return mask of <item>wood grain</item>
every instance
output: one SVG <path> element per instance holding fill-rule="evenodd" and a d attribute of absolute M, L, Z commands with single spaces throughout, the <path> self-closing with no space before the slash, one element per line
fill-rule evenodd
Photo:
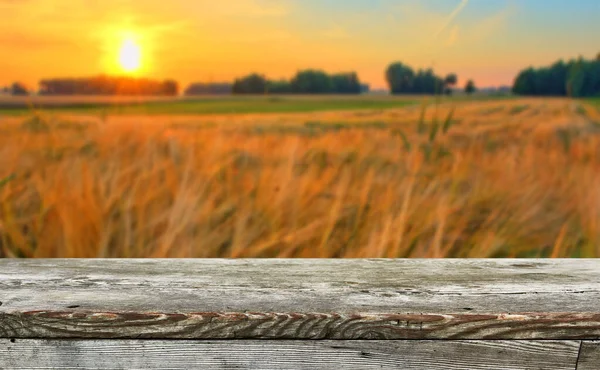
<path fill-rule="evenodd" d="M 17 340 L 13 343 L 5 339 L 0 341 L 0 368 L 16 369 L 148 369 L 353 369 L 473 369 L 537 369 L 554 370 L 575 369 L 579 347 L 579 341 L 454 341 L 450 342 L 434 341 L 258 341 L 254 340 L 214 341 L 110 340 Z"/>
<path fill-rule="evenodd" d="M 600 339 L 600 260 L 238 260 L 82 260 L 1 260 L 0 268 L 0 338 L 119 338 L 246 339 L 257 338 L 280 339 L 585 339 Z"/>
<path fill-rule="evenodd" d="M 586 341 L 582 343 L 577 366 L 577 370 L 598 370 L 600 367 L 600 342 L 596 341 Z"/>

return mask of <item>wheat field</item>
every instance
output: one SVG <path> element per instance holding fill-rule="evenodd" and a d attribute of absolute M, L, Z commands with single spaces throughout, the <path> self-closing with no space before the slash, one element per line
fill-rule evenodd
<path fill-rule="evenodd" d="M 563 99 L 518 99 L 507 101 L 461 101 L 412 105 L 394 109 L 287 114 L 114 116 L 36 114 L 30 117 L 0 117 L 0 257 L 253 257 L 349 258 L 405 257 L 600 257 L 600 112 L 583 102 Z"/>

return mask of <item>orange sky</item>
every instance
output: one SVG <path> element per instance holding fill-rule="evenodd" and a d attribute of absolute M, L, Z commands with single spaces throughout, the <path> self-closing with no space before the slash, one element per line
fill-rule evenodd
<path fill-rule="evenodd" d="M 456 71 L 461 82 L 473 77 L 479 86 L 510 84 L 518 70 L 529 65 L 548 64 L 558 58 L 574 57 L 580 54 L 590 57 L 600 51 L 600 2 L 596 0 L 496 0 L 276 0 L 15 0 L 0 0 L 0 86 L 19 79 L 34 88 L 40 78 L 89 76 L 102 73 L 115 74 L 121 72 L 118 66 L 118 50 L 126 35 L 134 35 L 141 47 L 143 68 L 138 74 L 155 78 L 175 78 L 185 85 L 191 81 L 230 80 L 237 76 L 256 71 L 273 78 L 289 77 L 299 68 L 321 68 L 330 72 L 356 70 L 363 80 L 375 87 L 384 87 L 384 70 L 391 61 L 399 60 L 416 68 L 433 66 L 440 75 Z"/>

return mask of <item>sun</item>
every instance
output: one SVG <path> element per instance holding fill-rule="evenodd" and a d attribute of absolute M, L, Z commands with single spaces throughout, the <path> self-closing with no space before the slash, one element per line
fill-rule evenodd
<path fill-rule="evenodd" d="M 141 67 L 142 62 L 142 58 L 141 47 L 133 38 L 129 37 L 123 40 L 120 46 L 119 53 L 119 64 L 121 68 L 124 72 L 131 73 L 138 71 Z"/>

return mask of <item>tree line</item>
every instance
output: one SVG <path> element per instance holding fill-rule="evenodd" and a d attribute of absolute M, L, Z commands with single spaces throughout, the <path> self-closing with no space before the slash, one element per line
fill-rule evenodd
<path fill-rule="evenodd" d="M 263 74 L 254 73 L 234 80 L 232 87 L 232 94 L 284 94 L 288 93 L 299 94 L 358 94 L 369 91 L 369 86 L 361 82 L 356 72 L 349 72 L 333 74 L 329 74 L 321 70 L 310 69 L 297 72 L 290 80 L 269 80 Z M 390 65 L 386 71 L 386 78 L 391 94 L 435 94 L 439 93 L 452 94 L 452 88 L 457 84 L 457 75 L 452 73 L 443 78 L 435 74 L 432 69 L 413 71 L 413 69 L 400 62 L 395 62 Z M 470 79 L 464 89 L 469 94 L 477 91 L 474 82 Z"/>
<path fill-rule="evenodd" d="M 308 69 L 297 72 L 290 80 L 270 80 L 261 74 L 253 73 L 246 76 L 235 79 L 232 86 L 232 94 L 325 94 L 359 94 L 368 90 L 368 85 L 362 84 L 356 72 L 329 74 L 321 70 L 312 69 Z"/>
<path fill-rule="evenodd" d="M 270 80 L 264 74 L 254 73 L 237 78 L 232 82 L 205 83 L 199 82 L 190 84 L 183 93 L 186 95 L 255 94 L 361 94 L 369 91 L 369 85 L 362 82 L 356 72 L 344 72 L 330 74 L 322 70 L 314 69 L 299 70 L 291 79 Z M 144 78 L 101 76 L 85 78 L 66 78 L 44 79 L 39 82 L 39 95 L 157 95 L 174 96 L 179 94 L 179 84 L 173 80 L 158 81 Z M 433 94 L 441 92 L 449 94 L 457 81 L 457 74 L 450 74 L 444 78 L 435 75 L 432 69 L 414 71 L 409 67 L 399 62 L 391 64 L 386 73 L 386 78 L 392 94 Z M 14 95 L 26 95 L 30 93 L 23 84 L 15 83 L 9 87 L 4 90 Z M 471 80 L 465 90 L 470 93 L 475 91 L 475 87 Z"/>
<path fill-rule="evenodd" d="M 521 95 L 544 96 L 559 96 L 582 97 L 596 96 L 600 95 L 600 53 L 595 59 L 587 60 L 581 57 L 567 61 L 559 60 L 549 66 L 537 68 L 530 67 L 519 72 L 514 82 L 512 91 L 516 94 Z"/>
<path fill-rule="evenodd" d="M 400 62 L 396 62 L 389 65 L 385 73 L 385 77 L 391 93 L 394 94 L 451 94 L 452 88 L 457 82 L 457 78 L 456 74 L 450 74 L 445 77 L 437 76 L 432 69 L 420 69 L 416 72 L 409 66 Z"/>
<path fill-rule="evenodd" d="M 191 83 L 184 92 L 185 95 L 222 94 L 360 94 L 369 91 L 369 85 L 362 82 L 356 72 L 330 73 L 316 69 L 299 70 L 291 79 L 270 80 L 264 74 L 254 73 L 237 78 L 232 82 L 204 83 Z M 600 53 L 596 58 L 588 60 L 581 57 L 567 61 L 560 60 L 549 66 L 536 68 L 530 67 L 519 72 L 513 82 L 512 93 L 519 95 L 558 96 L 583 97 L 600 95 Z M 69 78 L 45 79 L 39 82 L 39 94 L 44 95 L 155 95 L 174 96 L 179 94 L 179 83 L 171 79 L 161 81 L 142 78 L 99 76 L 87 78 Z M 451 94 L 456 88 L 458 77 L 454 72 L 441 77 L 430 68 L 415 70 L 402 62 L 394 62 L 389 65 L 385 72 L 385 78 L 391 94 Z M 14 83 L 2 91 L 15 95 L 26 95 L 30 93 L 22 83 Z M 468 80 L 463 88 L 466 93 L 471 94 L 477 91 L 474 81 Z"/>
<path fill-rule="evenodd" d="M 184 92 L 184 94 L 189 96 L 198 95 L 227 95 L 232 94 L 233 90 L 233 84 L 228 82 L 221 82 L 211 83 L 197 82 L 189 85 Z"/>
<path fill-rule="evenodd" d="M 175 96 L 179 94 L 179 85 L 177 81 L 173 80 L 167 80 L 161 81 L 144 78 L 99 76 L 94 77 L 80 78 L 66 78 L 44 79 L 39 82 L 39 88 L 38 93 L 41 95 L 139 95 L 162 96 Z M 27 95 L 31 92 L 21 83 L 16 82 L 4 89 L 13 95 Z"/>
<path fill-rule="evenodd" d="M 9 86 L 2 88 L 2 92 L 6 94 L 10 94 L 16 96 L 24 96 L 29 95 L 29 91 L 26 86 L 22 83 L 18 82 L 15 82 Z"/>

